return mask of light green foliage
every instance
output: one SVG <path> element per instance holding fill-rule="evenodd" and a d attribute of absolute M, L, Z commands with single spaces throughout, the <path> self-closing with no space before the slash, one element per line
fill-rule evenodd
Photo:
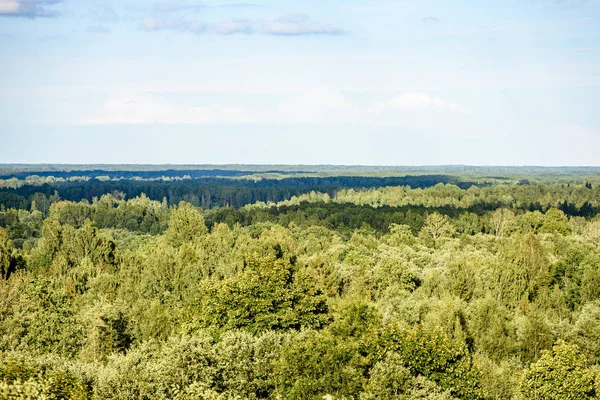
<path fill-rule="evenodd" d="M 2 309 L 2 323 L 0 327 L 0 350 L 26 350 L 43 353 L 50 353 L 70 357 L 75 356 L 81 348 L 82 338 L 82 327 L 78 324 L 74 308 L 72 306 L 72 299 L 61 285 L 54 280 L 41 277 L 13 281 L 17 288 L 18 296 L 12 300 L 9 306 Z"/>
<path fill-rule="evenodd" d="M 600 261 L 599 257 L 595 257 L 595 258 L 591 260 L 583 266 L 583 271 L 581 281 L 581 302 L 592 301 L 600 298 Z"/>
<path fill-rule="evenodd" d="M 386 291 L 393 287 L 393 290 L 404 290 L 413 291 L 420 284 L 418 276 L 418 268 L 408 261 L 401 250 L 397 248 L 381 245 L 378 249 L 377 262 L 372 269 L 374 291 L 377 298 Z"/>
<path fill-rule="evenodd" d="M 571 240 L 555 237 L 554 244 L 557 261 L 555 261 L 551 267 L 551 284 L 560 287 L 564 307 L 570 310 L 575 310 L 582 303 L 582 290 L 588 289 L 587 285 L 582 285 L 586 269 L 591 270 L 595 270 L 596 258 L 593 256 L 594 252 L 593 247 Z M 587 295 L 587 291 L 583 294 Z M 589 301 L 589 298 L 584 299 Z"/>
<path fill-rule="evenodd" d="M 455 227 L 447 216 L 434 212 L 426 217 L 425 223 L 418 236 L 426 243 L 432 243 L 434 247 L 437 247 L 440 241 L 445 238 L 451 237 L 455 232 Z"/>
<path fill-rule="evenodd" d="M 496 236 L 503 236 L 508 233 L 509 233 L 514 224 L 514 214 L 511 210 L 503 208 L 500 208 L 491 213 L 490 219 L 490 223 L 492 231 Z"/>
<path fill-rule="evenodd" d="M 477 285 L 476 268 L 471 261 L 467 257 L 452 261 L 445 270 L 447 275 L 446 280 L 450 292 L 455 295 L 468 302 L 473 296 Z"/>
<path fill-rule="evenodd" d="M 360 399 L 363 400 L 379 399 L 384 400 L 415 400 L 419 399 L 428 400 L 451 400 L 452 396 L 447 391 L 445 392 L 438 386 L 434 383 L 421 376 L 413 377 L 408 369 L 404 365 L 407 363 L 397 354 L 392 352 L 386 355 L 385 359 L 375 364 L 370 371 L 370 377 L 364 392 L 360 394 Z"/>
<path fill-rule="evenodd" d="M 469 330 L 473 335 L 475 340 L 474 344 L 476 349 L 482 352 L 495 361 L 500 361 L 508 358 L 516 353 L 516 327 L 510 312 L 501 302 L 490 295 L 486 297 L 479 299 L 471 304 L 469 323 Z"/>
<path fill-rule="evenodd" d="M 596 219 L 588 223 L 585 232 L 589 236 L 597 238 L 600 237 L 600 219 Z"/>
<path fill-rule="evenodd" d="M 13 259 L 13 248 L 12 243 L 9 238 L 6 230 L 0 227 L 0 277 L 4 279 L 8 278 L 8 277 L 12 271 Z"/>
<path fill-rule="evenodd" d="M 61 224 L 53 219 L 45 219 L 42 230 L 42 237 L 38 245 L 44 255 L 51 257 L 59 250 L 61 243 Z"/>
<path fill-rule="evenodd" d="M 40 382 L 31 378 L 24 382 L 18 379 L 10 383 L 6 382 L 0 382 L 0 398 L 4 399 L 25 400 L 29 400 L 46 399 L 51 398 L 51 388 L 52 382 Z"/>
<path fill-rule="evenodd" d="M 421 375 L 440 386 L 444 390 L 449 390 L 452 395 L 464 399 L 480 399 L 480 380 L 478 371 L 474 367 L 466 343 L 451 339 L 442 330 L 427 331 L 420 328 L 408 330 L 404 329 L 390 328 L 383 332 L 382 337 L 383 342 L 388 350 L 396 352 L 405 363 L 413 376 Z"/>
<path fill-rule="evenodd" d="M 417 376 L 417 377 L 413 379 L 411 383 L 411 387 L 410 391 L 406 397 L 406 400 L 454 400 L 457 398 L 452 396 L 448 390 L 444 391 L 437 385 L 431 381 L 421 376 Z"/>
<path fill-rule="evenodd" d="M 569 233 L 571 229 L 568 219 L 564 212 L 553 207 L 548 210 L 544 215 L 543 224 L 539 232 L 546 233 L 555 233 L 565 235 Z"/>
<path fill-rule="evenodd" d="M 200 303 L 200 319 L 207 326 L 218 326 L 228 329 L 244 328 L 254 332 L 261 332 L 265 330 L 296 329 L 312 327 L 318 328 L 326 325 L 328 318 L 325 297 L 308 276 L 296 273 L 292 264 L 283 254 L 280 248 L 275 248 L 272 253 L 264 256 L 253 254 L 246 259 L 243 270 L 237 276 L 221 280 L 210 279 L 204 282 L 201 287 L 202 299 Z"/>
<path fill-rule="evenodd" d="M 278 386 L 284 394 L 285 399 L 308 398 L 318 398 L 330 393 L 338 396 L 357 396 L 365 382 L 364 373 L 359 350 L 354 341 L 335 336 L 327 331 L 319 332 L 312 330 L 307 330 L 293 337 L 290 343 L 284 348 L 280 362 L 280 382 Z"/>
<path fill-rule="evenodd" d="M 43 222 L 43 216 L 41 212 L 35 209 L 30 211 L 25 209 L 9 209 L 5 211 L 0 208 L 0 224 L 6 231 L 15 248 L 29 248 L 35 244 L 35 241 L 39 236 Z"/>
<path fill-rule="evenodd" d="M 392 246 L 396 246 L 409 245 L 414 244 L 415 238 L 412 233 L 411 227 L 407 225 L 392 224 L 389 228 L 390 233 L 387 239 L 388 244 Z"/>
<path fill-rule="evenodd" d="M 110 236 L 99 230 L 88 218 L 83 222 L 80 228 L 75 228 L 70 225 L 61 225 L 53 220 L 49 219 L 44 222 L 42 237 L 30 255 L 30 263 L 32 271 L 39 272 L 49 269 L 56 275 L 61 276 L 68 274 L 71 267 L 89 263 L 100 269 L 110 270 L 114 267 L 116 255 L 116 244 Z"/>
<path fill-rule="evenodd" d="M 84 344 L 80 354 L 82 357 L 91 361 L 101 361 L 106 360 L 106 357 L 114 352 L 125 352 L 130 346 L 132 339 L 129 331 L 127 318 L 121 310 L 116 306 L 105 301 L 97 301 L 89 308 L 82 311 L 82 316 L 84 331 Z"/>
<path fill-rule="evenodd" d="M 540 212 L 536 210 L 532 212 L 527 212 L 518 216 L 516 221 L 519 231 L 524 234 L 531 233 L 538 233 L 543 225 L 544 223 L 544 215 Z"/>
<path fill-rule="evenodd" d="M 245 398 L 267 397 L 277 389 L 278 380 L 277 376 L 282 349 L 288 339 L 286 335 L 273 332 L 268 332 L 256 337 L 246 332 L 230 331 L 223 336 L 221 340 L 216 346 L 216 363 L 219 376 L 220 389 L 231 397 L 239 396 Z"/>
<path fill-rule="evenodd" d="M 51 205 L 49 214 L 50 218 L 62 224 L 67 224 L 77 228 L 81 227 L 87 218 L 100 228 L 113 228 L 155 234 L 165 231 L 169 211 L 166 204 L 151 200 L 144 195 L 125 201 L 122 193 L 116 193 L 105 194 L 91 204 L 86 201 L 77 203 L 66 201 L 55 202 Z"/>
<path fill-rule="evenodd" d="M 503 400 L 513 400 L 516 396 L 516 392 L 519 385 L 520 375 L 513 373 L 524 368 L 516 359 L 512 359 L 496 363 L 481 353 L 477 352 L 474 356 L 474 363 L 480 372 L 481 392 L 484 399 Z"/>
<path fill-rule="evenodd" d="M 65 226 L 61 233 L 61 248 L 68 256 L 71 262 L 75 264 L 80 263 L 83 259 L 88 258 L 95 263 L 100 263 L 110 265 L 114 263 L 114 254 L 115 244 L 110 238 L 100 233 L 90 220 L 86 220 L 81 228 L 75 229 L 69 226 Z"/>
<path fill-rule="evenodd" d="M 76 371 L 72 365 L 54 357 L 33 357 L 19 352 L 10 352 L 8 353 L 0 353 L 0 398 L 4 399 L 25 400 L 44 399 L 53 400 L 65 399 L 82 400 L 88 398 L 85 383 L 85 378 Z"/>
<path fill-rule="evenodd" d="M 570 341 L 578 345 L 581 350 L 587 357 L 590 361 L 596 363 L 600 362 L 600 300 L 596 300 L 588 303 L 582 308 L 573 326 L 569 336 Z"/>
<path fill-rule="evenodd" d="M 147 342 L 123 355 L 111 357 L 105 367 L 101 367 L 97 374 L 93 398 L 135 399 L 169 399 L 173 398 L 188 399 L 204 398 L 213 399 L 248 398 L 265 398 L 277 389 L 281 348 L 287 340 L 286 336 L 270 332 L 257 337 L 245 332 L 233 331 L 227 332 L 217 343 L 207 332 L 201 331 L 192 336 L 174 336 L 163 342 Z"/>
<path fill-rule="evenodd" d="M 235 209 L 230 207 L 202 210 L 184 202 L 173 208 L 142 195 L 126 201 L 122 192 L 107 193 L 90 202 L 63 202 L 38 194 L 25 199 L 26 209 L 0 209 L 0 374 L 0 398 L 165 399 L 307 399 L 448 399 L 584 398 L 598 395 L 600 384 L 600 335 L 600 243 L 596 232 L 599 184 L 592 189 L 579 185 L 495 185 L 465 189 L 443 183 L 427 189 L 396 187 L 373 189 L 343 189 L 330 195 L 312 192 L 279 204 L 266 202 Z M 176 193 L 167 197 L 207 204 L 214 202 L 208 192 Z M 254 192 L 235 187 L 230 193 L 233 202 Z"/>
<path fill-rule="evenodd" d="M 526 235 L 516 235 L 505 252 L 505 261 L 509 266 L 504 265 L 499 267 L 498 286 L 502 297 L 510 304 L 515 304 L 524 297 L 530 299 L 534 299 L 540 289 L 547 286 L 550 278 L 549 269 L 550 268 L 549 261 L 539 240 L 532 232 Z"/>
<path fill-rule="evenodd" d="M 591 371 L 587 368 L 586 359 L 580 352 L 576 345 L 569 345 L 559 340 L 551 351 L 544 351 L 540 359 L 534 363 L 530 367 L 523 375 L 520 390 L 521 398 L 526 399 L 553 400 L 579 400 L 595 398 L 594 377 Z"/>
<path fill-rule="evenodd" d="M 174 246 L 179 246 L 185 242 L 189 242 L 198 237 L 206 234 L 208 231 L 204 223 L 204 219 L 198 210 L 189 203 L 181 202 L 177 208 L 171 212 L 168 224 L 168 228 L 165 233 L 166 239 Z"/>
<path fill-rule="evenodd" d="M 399 355 L 395 353 L 388 353 L 385 359 L 375 364 L 371 370 L 369 380 L 365 388 L 365 392 L 361 394 L 361 399 L 376 399 L 389 400 L 401 398 L 409 391 L 412 378 L 410 371 L 405 367 L 405 363 Z"/>
<path fill-rule="evenodd" d="M 421 318 L 420 325 L 425 331 L 438 333 L 442 332 L 447 336 L 457 342 L 466 344 L 467 346 L 471 345 L 472 339 L 467 327 L 466 322 L 467 315 L 466 312 L 467 303 L 455 296 L 449 294 L 445 294 L 440 299 L 431 299 L 422 306 L 421 311 Z"/>
<path fill-rule="evenodd" d="M 50 208 L 50 218 L 57 221 L 63 225 L 70 225 L 76 228 L 81 227 L 85 221 L 85 220 L 90 219 L 93 213 L 93 209 L 89 206 L 89 202 L 83 200 L 78 203 L 62 201 L 53 204 Z"/>
<path fill-rule="evenodd" d="M 214 340 L 209 336 L 203 333 L 192 336 L 172 337 L 163 343 L 158 343 L 153 341 L 147 342 L 123 355 L 113 355 L 106 366 L 100 367 L 96 374 L 93 399 L 170 399 L 175 394 L 185 390 L 189 385 L 200 384 L 214 386 L 217 375 L 217 370 L 215 363 Z"/>
<path fill-rule="evenodd" d="M 553 332 L 544 312 L 539 308 L 534 305 L 526 304 L 524 307 L 525 309 L 523 314 L 517 314 L 515 320 L 517 335 L 516 342 L 519 354 L 522 360 L 530 363 L 539 357 L 541 351 L 550 349 L 556 338 Z"/>

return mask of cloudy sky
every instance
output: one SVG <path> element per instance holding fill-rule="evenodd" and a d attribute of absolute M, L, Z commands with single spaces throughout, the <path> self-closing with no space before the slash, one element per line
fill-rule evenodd
<path fill-rule="evenodd" d="M 500 1 L 382 0 L 225 1 L 167 0 L 161 2 L 136 0 L 0 0 L 0 162 L 125 163 L 246 163 L 410 165 L 441 164 L 510 165 L 600 165 L 600 0 L 504 0 Z"/>

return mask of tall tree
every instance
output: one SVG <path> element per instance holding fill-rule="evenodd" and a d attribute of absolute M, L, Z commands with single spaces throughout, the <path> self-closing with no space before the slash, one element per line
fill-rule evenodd
<path fill-rule="evenodd" d="M 7 231 L 4 228 L 0 227 L 0 272 L 1 276 L 5 279 L 9 276 L 12 271 L 13 259 L 13 248 L 12 241 L 9 239 Z"/>
<path fill-rule="evenodd" d="M 507 233 L 507 229 L 509 225 L 514 218 L 514 213 L 510 210 L 505 208 L 501 208 L 494 211 L 491 215 L 491 220 L 490 220 L 493 231 L 496 236 L 502 236 Z"/>

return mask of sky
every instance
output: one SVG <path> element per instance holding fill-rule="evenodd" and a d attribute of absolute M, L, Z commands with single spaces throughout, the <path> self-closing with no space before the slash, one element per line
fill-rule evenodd
<path fill-rule="evenodd" d="M 506 0 L 489 2 L 443 0 L 317 0 L 290 1 L 258 0 L 204 1 L 186 0 L 138 1 L 127 0 L 0 0 L 0 163 L 340 164 L 359 165 L 563 165 L 600 166 L 600 0 Z"/>

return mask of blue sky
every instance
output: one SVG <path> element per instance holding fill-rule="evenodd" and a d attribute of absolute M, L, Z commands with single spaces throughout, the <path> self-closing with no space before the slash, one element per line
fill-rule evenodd
<path fill-rule="evenodd" d="M 424 0 L 366 1 L 208 1 L 0 0 L 0 162 L 105 163 L 247 163 L 404 165 L 447 164 L 501 165 L 600 165 L 600 0 L 505 0 L 493 2 Z"/>

